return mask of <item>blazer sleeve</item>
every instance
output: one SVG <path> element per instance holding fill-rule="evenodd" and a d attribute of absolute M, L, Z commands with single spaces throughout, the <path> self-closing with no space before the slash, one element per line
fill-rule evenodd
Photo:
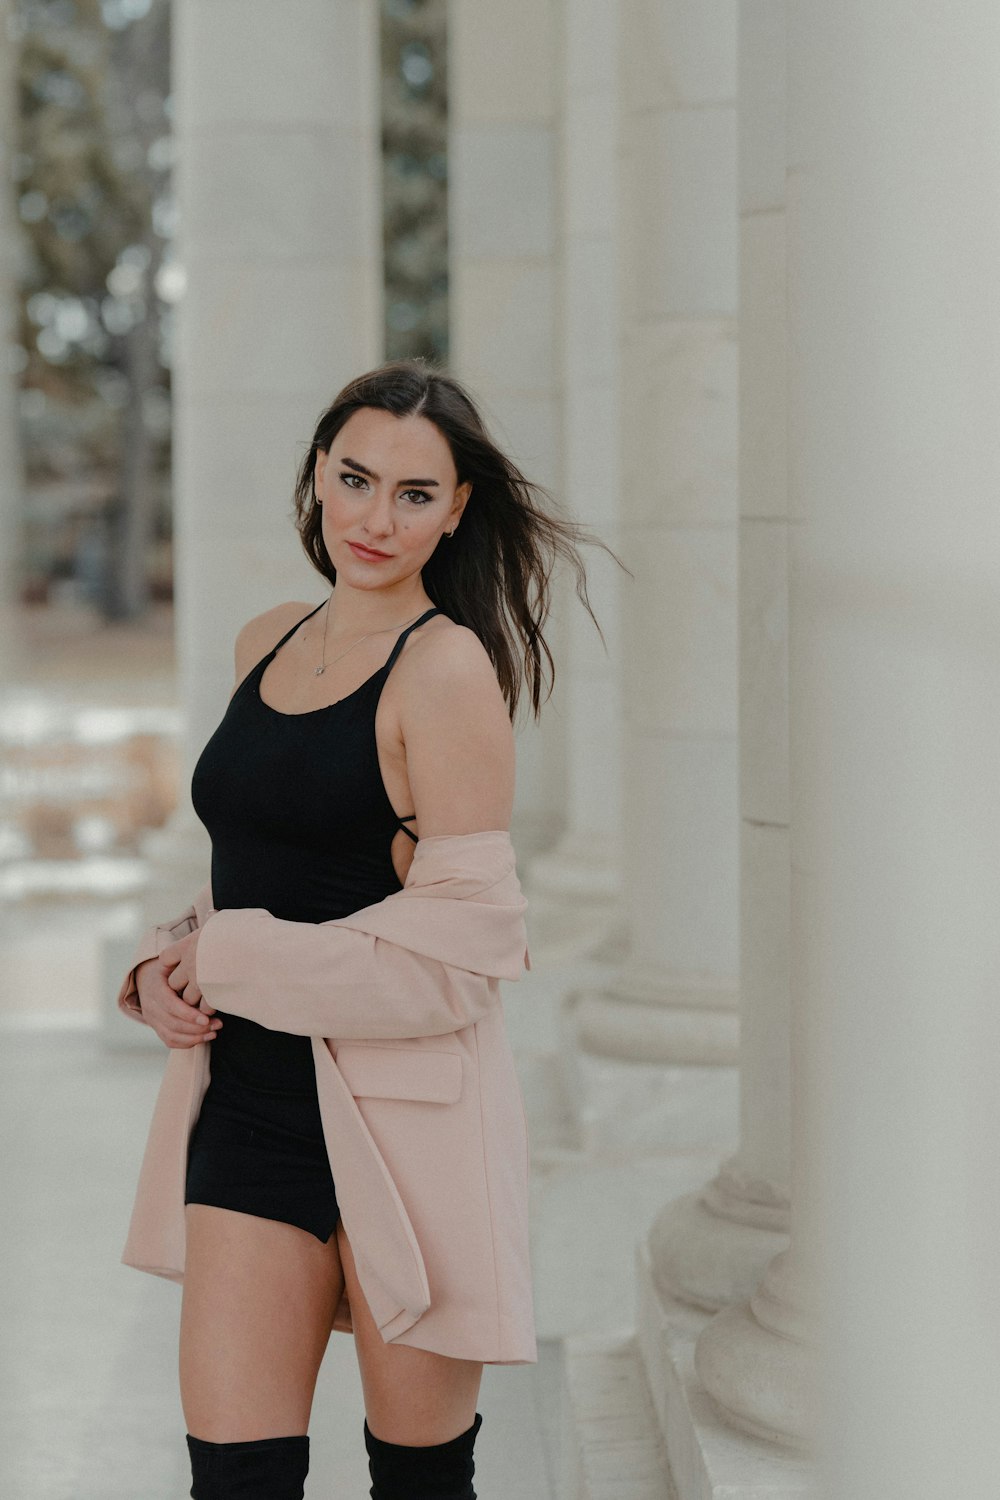
<path fill-rule="evenodd" d="M 273 1030 L 343 1039 L 399 1038 L 436 1035 L 458 1030 L 474 1022 L 497 1003 L 499 992 L 495 979 L 423 955 L 363 931 L 275 919 L 259 908 L 217 913 L 199 937 L 196 961 L 197 983 L 214 1010 L 244 1017 Z"/>
<path fill-rule="evenodd" d="M 508 835 L 496 833 L 444 836 L 418 843 L 405 889 L 349 917 L 316 924 L 278 919 L 262 908 L 227 909 L 214 913 L 199 936 L 195 962 L 197 984 L 212 1007 L 280 1031 L 340 1039 L 386 1039 L 438 1035 L 459 1030 L 481 1018 L 499 1003 L 499 978 L 519 978 L 526 952 L 524 914 L 527 904 L 518 885 Z"/>
<path fill-rule="evenodd" d="M 122 982 L 117 999 L 118 1008 L 125 1014 L 143 1024 L 148 1024 L 143 1017 L 135 980 L 136 969 L 147 959 L 158 956 L 164 947 L 188 934 L 201 925 L 201 914 L 212 911 L 210 883 L 206 883 L 197 894 L 193 903 L 178 916 L 165 923 L 152 925 L 143 931 L 137 941 L 133 955 L 133 962 Z"/>

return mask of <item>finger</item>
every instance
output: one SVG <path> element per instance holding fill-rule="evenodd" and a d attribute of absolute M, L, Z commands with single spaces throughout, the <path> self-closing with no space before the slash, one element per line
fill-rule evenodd
<path fill-rule="evenodd" d="M 217 1025 L 197 1031 L 175 1027 L 164 1028 L 164 1038 L 168 1045 L 190 1047 L 213 1039 L 219 1029 Z"/>
<path fill-rule="evenodd" d="M 169 1005 L 166 1009 L 166 1023 L 172 1028 L 187 1034 L 201 1035 L 211 1024 L 211 1019 L 199 1012 L 188 1007 L 181 1011 Z"/>
<path fill-rule="evenodd" d="M 185 994 L 168 988 L 164 1000 L 164 1007 L 172 1015 L 186 1019 L 190 1019 L 192 1015 L 197 1014 L 197 1008 L 193 1006 Z"/>

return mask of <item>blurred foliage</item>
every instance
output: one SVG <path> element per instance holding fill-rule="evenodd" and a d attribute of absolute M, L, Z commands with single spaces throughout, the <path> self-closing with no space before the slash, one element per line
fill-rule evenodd
<path fill-rule="evenodd" d="M 170 278 L 167 250 L 172 230 L 168 0 L 18 0 L 13 14 L 19 43 L 19 139 L 13 165 L 22 236 L 20 357 L 22 430 L 29 491 L 27 595 L 36 595 L 48 576 L 74 573 L 108 614 L 117 614 L 113 538 L 118 512 L 139 504 L 161 534 L 168 526 L 170 399 L 168 337 Z"/>
<path fill-rule="evenodd" d="M 382 0 L 381 14 L 383 194 L 383 231 L 385 270 L 386 356 L 391 358 L 421 355 L 445 363 L 448 353 L 446 0 Z"/>

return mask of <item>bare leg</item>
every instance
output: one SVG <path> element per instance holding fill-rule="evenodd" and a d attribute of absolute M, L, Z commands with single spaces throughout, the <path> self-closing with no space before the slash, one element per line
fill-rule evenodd
<path fill-rule="evenodd" d="M 475 1420 L 483 1363 L 453 1358 L 409 1346 L 386 1343 L 378 1329 L 358 1281 L 353 1253 L 341 1220 L 336 1233 L 347 1290 L 369 1429 L 386 1443 L 420 1446 L 444 1443 L 467 1431 Z"/>
<path fill-rule="evenodd" d="M 344 1284 L 336 1234 L 326 1244 L 294 1225 L 198 1203 L 186 1206 L 187 1244 L 180 1331 L 179 1361 L 182 1407 L 190 1434 L 216 1444 L 306 1434 L 316 1381 Z"/>

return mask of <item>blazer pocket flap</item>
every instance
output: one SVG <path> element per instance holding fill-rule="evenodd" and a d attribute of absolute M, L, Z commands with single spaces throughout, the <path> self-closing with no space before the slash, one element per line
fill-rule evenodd
<path fill-rule="evenodd" d="M 462 1061 L 457 1053 L 418 1048 L 389 1048 L 342 1042 L 337 1048 L 336 1063 L 353 1096 L 406 1099 L 445 1103 L 456 1102 L 460 1096 L 462 1083 Z"/>

